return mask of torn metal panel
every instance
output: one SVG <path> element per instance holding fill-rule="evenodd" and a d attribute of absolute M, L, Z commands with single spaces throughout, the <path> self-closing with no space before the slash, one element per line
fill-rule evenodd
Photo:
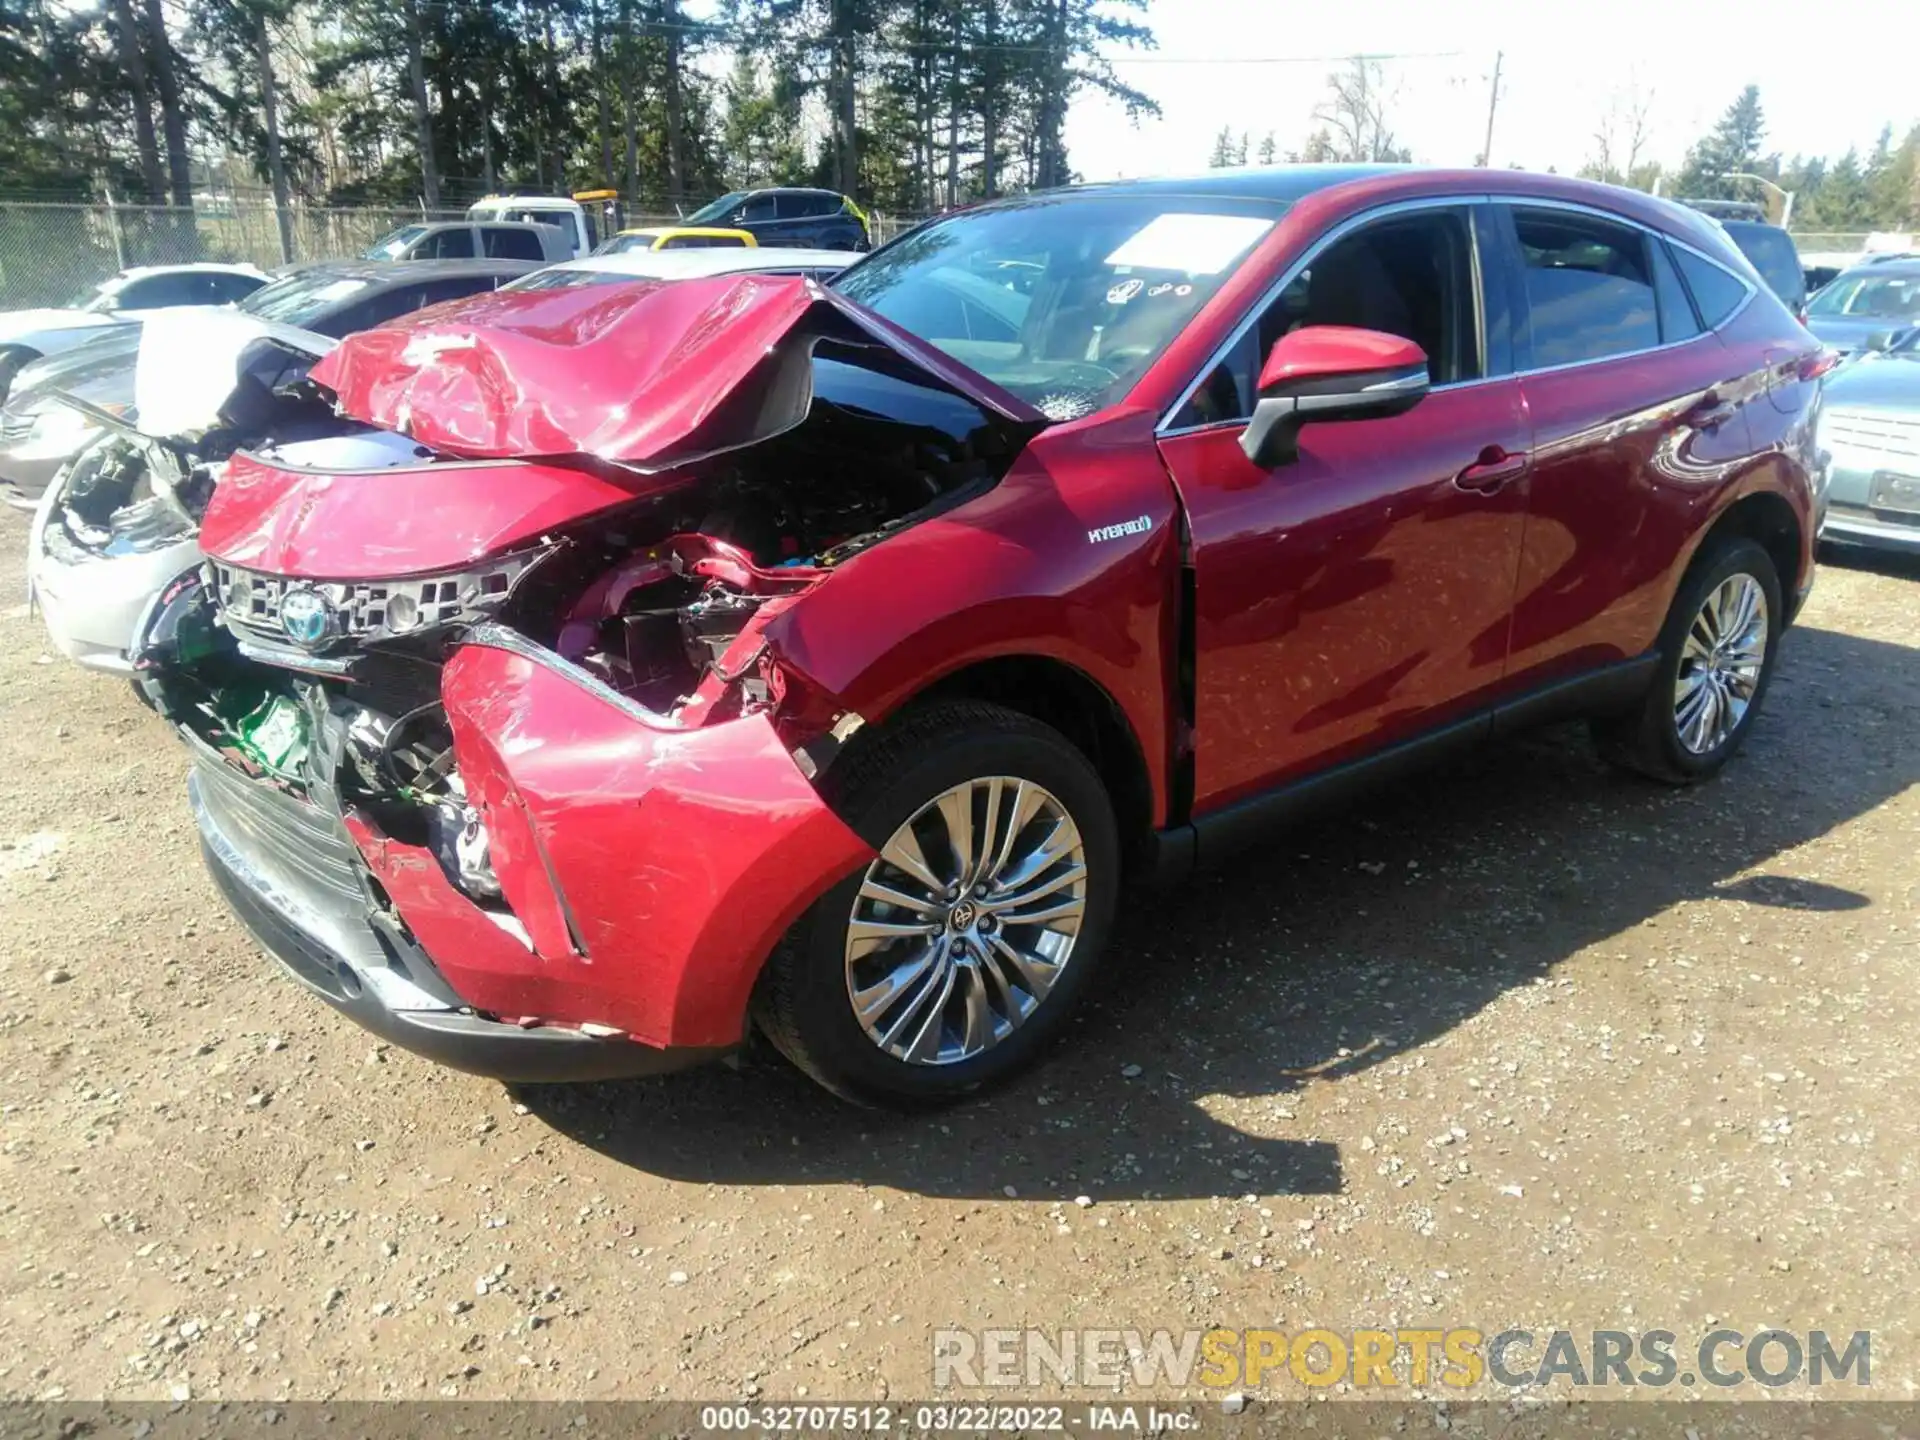
<path fill-rule="evenodd" d="M 525 921 L 539 959 L 521 959 L 510 978 L 469 961 L 461 945 L 431 947 L 451 983 L 478 1006 L 495 1010 L 493 985 L 524 1003 L 527 973 L 548 989 L 524 1013 L 613 1024 L 655 1045 L 721 1045 L 736 1041 L 760 961 L 812 897 L 871 859 L 873 851 L 833 813 L 801 773 L 765 715 L 753 715 L 697 729 L 674 729 L 549 653 L 497 631 L 457 650 L 443 672 L 442 689 L 461 775 L 492 839 L 492 863 L 516 915 Z"/>

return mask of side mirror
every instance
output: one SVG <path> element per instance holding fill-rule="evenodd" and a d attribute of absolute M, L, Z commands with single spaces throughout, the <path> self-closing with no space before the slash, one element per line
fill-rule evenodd
<path fill-rule="evenodd" d="M 1899 332 L 1892 330 L 1882 330 L 1871 333 L 1863 344 L 1863 350 L 1870 353 L 1884 353 L 1891 350 Z"/>
<path fill-rule="evenodd" d="M 1288 333 L 1275 344 L 1258 378 L 1256 407 L 1240 442 L 1251 462 L 1267 470 L 1297 459 L 1297 433 L 1304 424 L 1382 418 L 1403 414 L 1421 400 L 1431 388 L 1426 354 L 1408 339 L 1378 331 L 1340 326 L 1307 326 Z"/>

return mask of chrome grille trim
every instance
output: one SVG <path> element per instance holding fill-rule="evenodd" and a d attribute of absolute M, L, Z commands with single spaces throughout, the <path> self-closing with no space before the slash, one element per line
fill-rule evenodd
<path fill-rule="evenodd" d="M 1910 417 L 1873 412 L 1832 411 L 1825 417 L 1824 434 L 1829 442 L 1882 453 L 1902 455 L 1920 455 L 1920 416 Z"/>
<path fill-rule="evenodd" d="M 311 590 L 323 595 L 333 608 L 337 626 L 328 639 L 365 639 L 419 632 L 450 624 L 478 622 L 507 597 L 523 575 L 544 555 L 545 550 L 528 550 L 459 571 L 375 581 L 311 581 L 243 569 L 209 559 L 209 581 L 224 622 L 286 643 L 281 623 L 282 606 L 289 592 Z M 403 597 L 416 607 L 417 620 L 398 631 L 389 626 L 390 607 Z"/>

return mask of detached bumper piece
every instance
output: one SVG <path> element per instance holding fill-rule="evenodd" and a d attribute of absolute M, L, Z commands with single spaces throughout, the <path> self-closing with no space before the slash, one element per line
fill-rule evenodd
<path fill-rule="evenodd" d="M 237 772 L 208 749 L 190 740 L 196 758 L 188 789 L 207 867 L 228 903 L 261 946 L 295 979 L 353 1021 L 384 1039 L 449 1067 L 510 1081 L 563 1082 L 639 1076 L 669 1072 L 716 1056 L 720 1048 L 655 1048 L 620 1035 L 599 1035 L 564 1026 L 513 1023 L 476 1014 L 451 990 L 424 951 L 386 911 L 342 817 Z"/>

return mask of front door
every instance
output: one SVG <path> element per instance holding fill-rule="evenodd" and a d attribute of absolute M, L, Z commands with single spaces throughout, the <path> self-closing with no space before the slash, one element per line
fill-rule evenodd
<path fill-rule="evenodd" d="M 1191 526 L 1196 616 L 1195 811 L 1196 815 L 1329 764 L 1406 738 L 1484 704 L 1502 679 L 1525 516 L 1530 429 L 1522 395 L 1504 350 L 1504 285 L 1486 286 L 1502 319 L 1490 347 L 1471 208 L 1415 207 L 1363 224 L 1315 254 L 1197 389 L 1160 443 Z M 1412 338 L 1427 354 L 1435 390 L 1402 417 L 1305 426 L 1297 460 L 1269 471 L 1256 467 L 1239 448 L 1259 365 L 1274 341 L 1298 325 L 1355 325 Z"/>

